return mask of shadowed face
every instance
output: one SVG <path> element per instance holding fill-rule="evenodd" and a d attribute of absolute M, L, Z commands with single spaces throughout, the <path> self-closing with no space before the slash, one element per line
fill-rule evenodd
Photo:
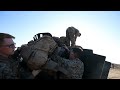
<path fill-rule="evenodd" d="M 0 45 L 0 55 L 7 57 L 10 55 L 13 55 L 15 50 L 15 44 L 12 39 L 13 38 L 5 38 L 3 43 L 4 44 Z"/>
<path fill-rule="evenodd" d="M 73 51 L 70 51 L 69 59 L 72 60 L 76 59 L 75 58 L 75 55 Z"/>

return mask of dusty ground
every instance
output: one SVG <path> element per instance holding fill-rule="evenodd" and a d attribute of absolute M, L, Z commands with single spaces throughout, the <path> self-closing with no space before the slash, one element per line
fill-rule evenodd
<path fill-rule="evenodd" d="M 117 69 L 111 68 L 108 75 L 108 79 L 120 79 L 120 69 Z"/>

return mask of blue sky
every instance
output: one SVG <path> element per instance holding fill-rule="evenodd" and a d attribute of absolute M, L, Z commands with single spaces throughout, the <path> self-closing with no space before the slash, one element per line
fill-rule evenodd
<path fill-rule="evenodd" d="M 65 36 L 65 34 L 67 27 L 72 26 L 73 26 L 78 29 L 81 33 L 82 34 L 80 38 L 79 36 L 77 39 L 76 45 L 80 45 L 84 48 L 89 49 L 93 49 L 93 51 L 94 53 L 106 56 L 106 61 L 108 61 L 114 63 L 120 64 L 120 59 L 119 55 L 120 47 L 120 24 L 120 12 L 118 11 L 0 11 L 0 32 L 3 32 L 11 34 L 15 36 L 16 37 L 14 41 L 16 42 L 17 47 L 27 43 L 28 41 L 32 40 L 34 35 L 41 32 L 49 32 L 54 36 L 59 36 L 57 37 L 64 36 Z"/>

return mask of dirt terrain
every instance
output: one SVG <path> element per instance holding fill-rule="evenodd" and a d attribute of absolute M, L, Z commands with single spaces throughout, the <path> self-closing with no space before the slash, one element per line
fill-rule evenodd
<path fill-rule="evenodd" d="M 120 79 L 120 65 L 118 64 L 112 64 L 112 68 L 111 66 L 108 76 L 108 79 Z"/>

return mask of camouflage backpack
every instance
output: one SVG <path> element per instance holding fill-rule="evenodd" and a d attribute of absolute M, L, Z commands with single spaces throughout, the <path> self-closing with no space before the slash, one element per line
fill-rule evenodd
<path fill-rule="evenodd" d="M 21 51 L 20 53 L 23 58 L 25 61 L 26 62 L 27 62 L 28 67 L 32 70 L 37 70 L 41 69 L 42 66 L 45 65 L 48 60 L 49 55 L 51 55 L 58 46 L 57 45 L 57 44 L 50 35 L 51 34 L 46 33 L 48 34 L 43 33 L 39 33 L 39 34 L 36 34 L 33 38 L 35 39 L 31 41 L 26 44 L 21 46 Z M 44 34 L 43 35 L 41 38 L 40 35 L 40 34 Z"/>

